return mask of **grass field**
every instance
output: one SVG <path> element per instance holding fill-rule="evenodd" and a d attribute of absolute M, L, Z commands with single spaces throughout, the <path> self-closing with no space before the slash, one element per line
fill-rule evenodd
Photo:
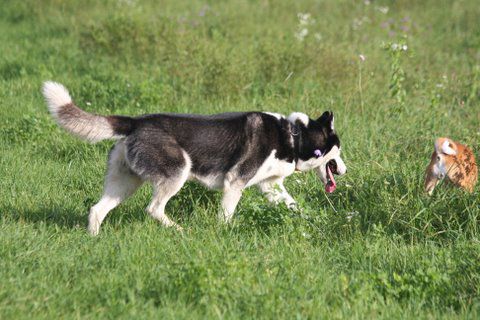
<path fill-rule="evenodd" d="M 478 187 L 472 195 L 440 185 L 431 198 L 423 194 L 422 179 L 436 137 L 445 136 L 465 142 L 480 154 L 480 7 L 476 0 L 376 1 L 228 1 L 216 2 L 111 0 L 107 1 L 23 1 L 3 0 L 0 11 L 0 299 L 0 319 L 51 318 L 276 318 L 359 318 L 480 318 L 480 206 Z M 297 110 L 317 117 L 325 110 L 334 110 L 348 174 L 338 180 L 338 191 L 328 196 L 314 173 L 296 174 L 287 179 L 286 187 L 304 210 L 301 214 L 270 205 L 254 187 L 245 192 L 231 226 L 224 226 L 216 220 L 220 194 L 191 183 L 169 202 L 166 212 L 188 230 L 182 234 L 162 227 L 145 214 L 151 191 L 148 185 L 109 215 L 96 238 L 86 233 L 87 211 L 101 196 L 105 163 L 112 141 L 91 145 L 77 140 L 58 128 L 48 113 L 39 90 L 45 79 L 65 83 L 78 105 L 91 112 L 132 115 L 162 112 L 205 113 L 262 109 L 286 114 Z"/>

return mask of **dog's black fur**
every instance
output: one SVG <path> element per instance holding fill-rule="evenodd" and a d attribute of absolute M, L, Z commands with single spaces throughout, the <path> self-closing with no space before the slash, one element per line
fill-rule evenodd
<path fill-rule="evenodd" d="M 240 165 L 239 175 L 246 179 L 251 178 L 272 151 L 276 149 L 276 158 L 290 162 L 311 159 L 315 149 L 320 149 L 326 155 L 334 145 L 340 146 L 339 138 L 329 126 L 334 113 L 326 112 L 316 121 L 310 121 L 307 126 L 299 121 L 294 124 L 283 118 L 279 119 L 267 113 L 255 112 L 227 113 L 214 115 L 154 114 L 133 118 L 121 116 L 110 116 L 109 120 L 116 135 L 126 135 L 125 144 L 127 148 L 127 159 L 130 164 L 136 163 L 131 169 L 136 173 L 146 172 L 150 175 L 170 176 L 175 175 L 185 162 L 183 155 L 179 150 L 183 149 L 191 157 L 193 173 L 204 176 L 221 172 L 227 172 L 236 165 Z M 289 142 L 293 136 L 293 145 Z"/>

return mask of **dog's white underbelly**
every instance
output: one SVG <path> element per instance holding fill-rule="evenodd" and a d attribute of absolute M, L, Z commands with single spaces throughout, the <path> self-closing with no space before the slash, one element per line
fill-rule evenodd
<path fill-rule="evenodd" d="M 259 168 L 253 177 L 246 183 L 245 187 L 248 187 L 269 179 L 273 177 L 285 177 L 291 175 L 295 169 L 295 162 L 289 162 L 276 158 L 276 150 L 273 150 L 271 153 Z M 190 173 L 189 180 L 195 180 L 212 189 L 222 189 L 225 185 L 225 179 L 227 175 L 231 177 L 235 175 L 236 167 L 232 170 L 234 171 L 227 174 L 219 173 L 218 174 L 202 175 Z M 241 175 L 236 178 L 242 179 Z"/>
<path fill-rule="evenodd" d="M 188 178 L 191 180 L 195 180 L 201 183 L 207 187 L 211 189 L 222 189 L 224 185 L 225 174 L 207 175 L 200 175 L 191 173 L 190 177 Z"/>

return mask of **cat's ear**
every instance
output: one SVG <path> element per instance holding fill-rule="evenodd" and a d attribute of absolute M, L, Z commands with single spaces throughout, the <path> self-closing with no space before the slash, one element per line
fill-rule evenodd
<path fill-rule="evenodd" d="M 457 147 L 455 143 L 451 140 L 447 138 L 440 138 L 436 140 L 435 145 L 435 149 L 437 153 L 442 154 L 450 155 L 454 156 L 457 155 Z"/>

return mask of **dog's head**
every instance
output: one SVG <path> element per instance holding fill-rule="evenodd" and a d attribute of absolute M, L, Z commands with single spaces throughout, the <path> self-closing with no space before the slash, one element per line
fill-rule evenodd
<path fill-rule="evenodd" d="M 318 119 L 314 120 L 301 113 L 292 113 L 289 117 L 289 121 L 295 124 L 299 127 L 301 134 L 298 147 L 298 160 L 296 164 L 296 169 L 300 171 L 305 171 L 315 169 L 325 187 L 326 192 L 331 193 L 336 189 L 336 184 L 334 175 L 342 175 L 346 173 L 347 168 L 340 155 L 341 150 L 340 145 L 340 141 L 334 129 L 334 117 L 333 112 L 326 111 Z"/>

